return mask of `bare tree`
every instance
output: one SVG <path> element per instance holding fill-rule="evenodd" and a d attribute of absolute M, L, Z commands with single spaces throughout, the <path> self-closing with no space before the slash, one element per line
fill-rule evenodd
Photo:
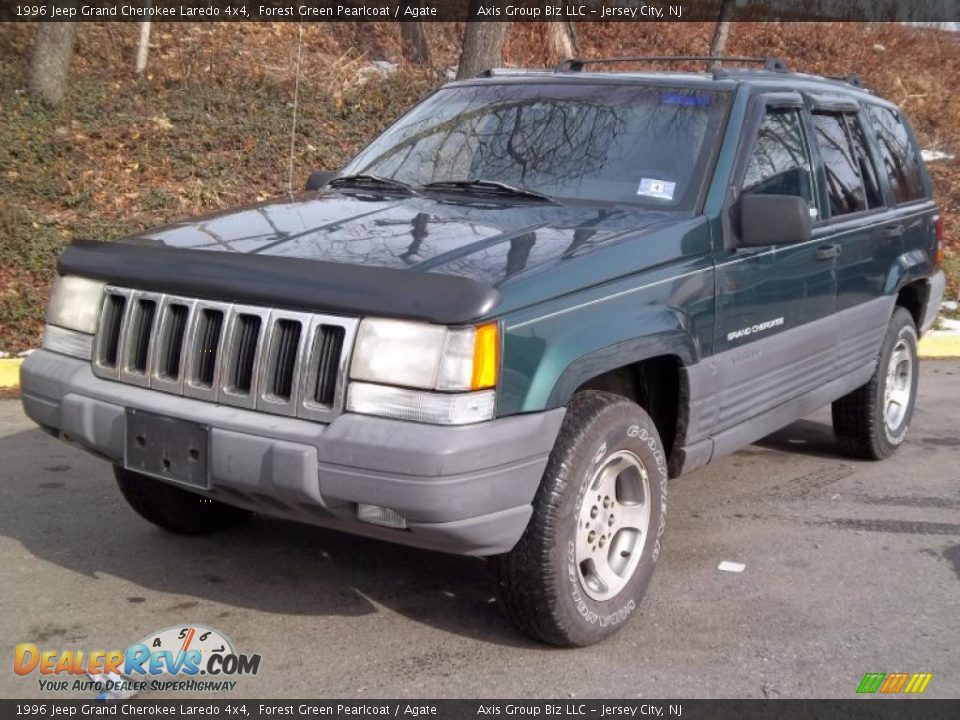
<path fill-rule="evenodd" d="M 146 69 L 149 49 L 149 43 L 151 28 L 151 21 L 145 21 L 140 23 L 140 31 L 135 66 L 135 71 L 138 75 L 143 73 Z"/>
<path fill-rule="evenodd" d="M 404 58 L 408 61 L 420 65 L 430 65 L 430 53 L 422 22 L 418 20 L 402 20 L 400 24 L 401 47 Z M 404 0 L 402 8 L 405 11 L 409 9 L 417 9 L 421 7 L 422 0 Z"/>
<path fill-rule="evenodd" d="M 714 57 L 721 56 L 725 51 L 730 29 L 732 16 L 736 0 L 723 0 L 711 44 L 709 55 Z M 717 67 L 721 64 L 715 60 L 710 67 Z"/>
<path fill-rule="evenodd" d="M 507 22 L 497 22 L 472 20 L 467 22 L 457 76 L 457 80 L 475 77 L 483 71 L 501 64 L 503 46 L 509 25 Z M 470 17 L 476 17 L 481 4 L 480 0 L 470 0 Z M 497 0 L 497 3 L 483 3 L 484 7 L 491 8 L 495 5 L 503 13 L 505 0 Z"/>
<path fill-rule="evenodd" d="M 59 105 L 63 100 L 66 90 L 75 37 L 76 24 L 69 22 L 45 22 L 38 25 L 29 72 L 29 82 L 31 91 L 36 95 L 52 105 Z"/>
<path fill-rule="evenodd" d="M 558 61 L 575 57 L 577 53 L 576 48 L 576 39 L 573 26 L 569 21 L 547 22 L 548 43 L 552 61 Z"/>
<path fill-rule="evenodd" d="M 429 48 L 421 21 L 401 21 L 400 26 L 401 42 L 403 55 L 408 61 L 419 65 L 430 65 L 430 55 Z"/>

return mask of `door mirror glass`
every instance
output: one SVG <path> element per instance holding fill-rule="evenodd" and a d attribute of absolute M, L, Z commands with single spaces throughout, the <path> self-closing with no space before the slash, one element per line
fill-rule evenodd
<path fill-rule="evenodd" d="M 740 247 L 751 247 L 800 243 L 811 240 L 811 219 L 809 206 L 804 198 L 795 195 L 749 194 L 740 197 Z"/>

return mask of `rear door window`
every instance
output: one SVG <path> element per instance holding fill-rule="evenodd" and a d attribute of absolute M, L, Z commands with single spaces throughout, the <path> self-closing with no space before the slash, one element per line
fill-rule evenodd
<path fill-rule="evenodd" d="M 873 209 L 884 205 L 884 201 L 881 193 L 875 166 L 868 151 L 862 125 L 856 114 L 845 114 L 844 118 L 852 145 L 854 156 L 864 187 L 868 209 Z"/>
<path fill-rule="evenodd" d="M 813 205 L 813 185 L 810 159 L 803 132 L 800 114 L 798 109 L 770 108 L 760 127 L 758 135 L 750 156 L 741 188 L 742 194 L 760 194 L 793 195 L 803 197 L 809 205 Z"/>
<path fill-rule="evenodd" d="M 823 160 L 831 216 L 835 217 L 867 210 L 867 200 L 863 182 L 848 131 L 844 115 L 840 113 L 814 113 L 813 118 L 817 145 Z"/>
<path fill-rule="evenodd" d="M 907 203 L 925 197 L 925 192 L 919 158 L 906 127 L 899 114 L 889 108 L 872 105 L 867 105 L 868 111 L 876 135 L 882 166 L 881 170 L 887 177 L 895 204 Z"/>

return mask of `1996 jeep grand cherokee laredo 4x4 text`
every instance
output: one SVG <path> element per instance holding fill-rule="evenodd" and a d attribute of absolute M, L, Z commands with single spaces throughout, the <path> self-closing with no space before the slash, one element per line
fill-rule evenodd
<path fill-rule="evenodd" d="M 426 548 L 495 558 L 502 607 L 519 627 L 536 638 L 560 645 L 587 645 L 613 633 L 635 613 L 660 555 L 666 520 L 667 478 L 707 464 L 831 402 L 837 440 L 857 457 L 884 459 L 904 441 L 918 389 L 917 338 L 933 322 L 945 284 L 939 265 L 942 226 L 918 148 L 902 113 L 855 82 L 794 74 L 774 60 L 761 69 L 721 69 L 703 73 L 589 73 L 575 60 L 555 71 L 496 71 L 442 88 L 402 117 L 336 175 L 315 173 L 312 193 L 186 221 L 113 243 L 75 242 L 62 253 L 43 344 L 22 366 L 22 404 L 36 423 L 114 463 L 121 492 L 139 514 L 169 531 L 198 533 L 234 525 L 256 511 Z"/>

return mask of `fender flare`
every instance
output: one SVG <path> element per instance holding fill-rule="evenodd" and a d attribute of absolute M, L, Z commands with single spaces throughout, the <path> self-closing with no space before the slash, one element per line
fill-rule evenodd
<path fill-rule="evenodd" d="M 613 370 L 657 357 L 671 356 L 678 358 L 680 366 L 686 366 L 696 363 L 699 354 L 691 337 L 683 329 L 678 328 L 669 332 L 649 335 L 627 340 L 598 349 L 579 357 L 568 365 L 558 378 L 549 397 L 548 406 L 552 408 L 566 405 L 576 390 L 590 380 Z"/>

